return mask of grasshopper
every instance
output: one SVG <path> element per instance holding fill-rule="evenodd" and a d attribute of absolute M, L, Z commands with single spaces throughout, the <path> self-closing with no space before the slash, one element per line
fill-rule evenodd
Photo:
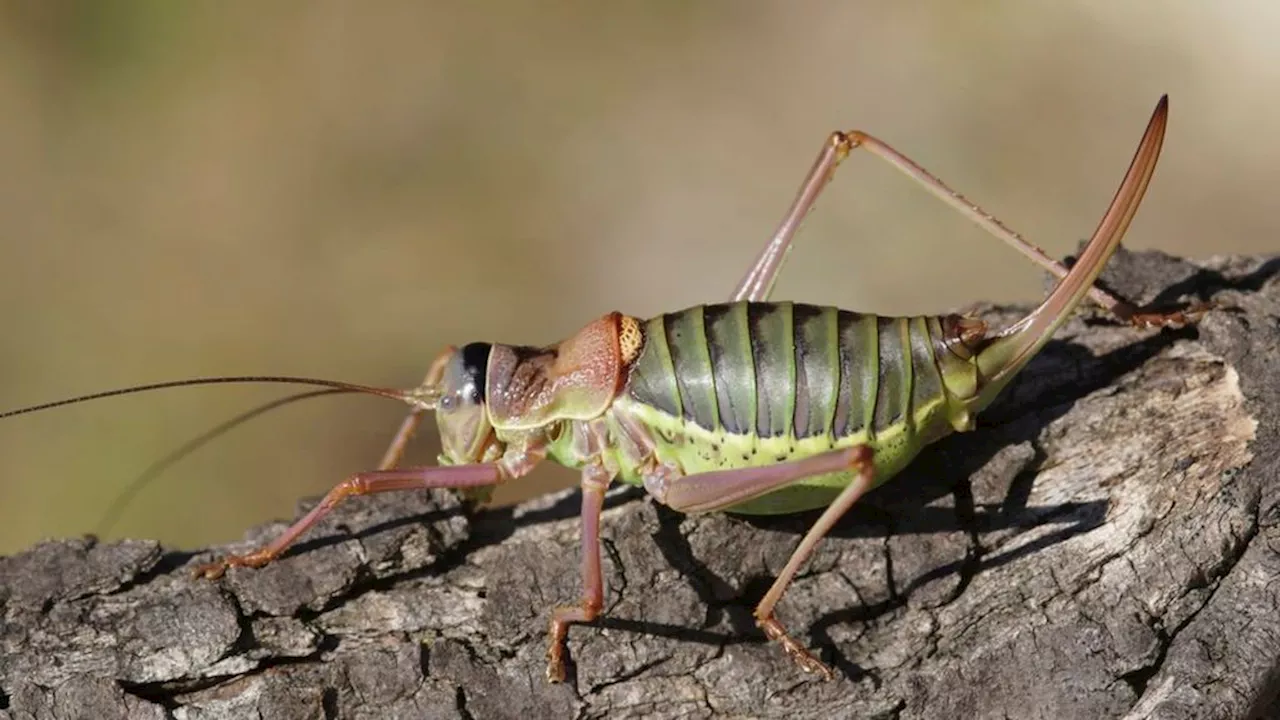
<path fill-rule="evenodd" d="M 401 390 L 314 379 L 271 376 L 200 378 L 108 391 L 2 413 L 0 418 L 103 397 L 183 385 L 241 382 L 293 383 L 394 398 L 412 407 L 377 470 L 353 474 L 330 490 L 317 505 L 263 548 L 200 566 L 196 574 L 213 580 L 232 567 L 260 567 L 277 558 L 319 519 L 347 498 L 381 492 L 450 488 L 481 499 L 497 485 L 523 477 L 548 458 L 581 472 L 581 599 L 551 611 L 546 676 L 553 682 L 564 680 L 564 646 L 570 625 L 594 621 L 602 611 L 605 582 L 600 559 L 600 517 L 606 489 L 616 481 L 642 486 L 655 500 L 684 513 L 784 514 L 826 507 L 754 611 L 758 626 L 806 671 L 831 679 L 832 671 L 786 631 L 775 611 L 789 584 L 824 536 L 858 499 L 905 468 L 924 447 L 953 432 L 967 430 L 1087 296 L 1123 321 L 1140 327 L 1174 326 L 1189 322 L 1194 312 L 1148 313 L 1092 285 L 1130 225 L 1151 178 L 1166 134 L 1168 97 L 1161 97 L 1119 189 L 1076 264 L 1069 270 L 891 146 L 862 131 L 835 132 L 824 144 L 781 224 L 726 303 L 690 307 L 646 320 L 611 311 L 561 342 L 541 348 L 481 342 L 444 349 L 416 388 Z M 959 315 L 887 317 L 792 302 L 769 302 L 774 283 L 800 225 L 843 160 L 857 148 L 879 157 L 1060 279 L 1037 309 L 998 332 L 979 319 Z M 407 444 L 428 411 L 434 411 L 442 444 L 437 466 L 398 467 Z"/>

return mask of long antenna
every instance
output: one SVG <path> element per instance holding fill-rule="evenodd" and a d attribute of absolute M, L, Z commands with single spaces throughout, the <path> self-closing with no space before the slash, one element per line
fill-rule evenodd
<path fill-rule="evenodd" d="M 285 376 L 225 376 L 187 379 L 134 386 L 89 394 L 40 404 L 8 411 L 0 412 L 0 420 L 16 416 L 89 401 L 156 390 L 181 387 L 222 384 L 293 384 L 363 393 L 394 399 L 416 405 L 423 399 L 416 392 L 319 379 Z"/>

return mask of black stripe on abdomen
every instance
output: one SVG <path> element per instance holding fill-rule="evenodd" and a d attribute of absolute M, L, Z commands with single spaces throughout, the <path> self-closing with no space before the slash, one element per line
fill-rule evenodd
<path fill-rule="evenodd" d="M 749 303 L 747 311 L 752 361 L 755 374 L 756 411 L 755 430 L 759 437 L 777 437 L 786 435 L 791 428 L 796 398 L 795 359 L 795 339 L 791 303 Z"/>
<path fill-rule="evenodd" d="M 880 367 L 878 316 L 844 311 L 838 311 L 838 353 L 840 368 L 836 407 L 832 429 L 832 435 L 838 439 L 861 431 L 872 423 L 879 383 Z"/>
<path fill-rule="evenodd" d="M 877 321 L 879 341 L 879 386 L 876 394 L 872 430 L 880 431 L 903 422 L 909 413 L 912 395 L 913 365 L 910 355 L 909 321 L 905 318 L 893 317 L 879 317 Z"/>
<path fill-rule="evenodd" d="M 887 318 L 804 304 L 739 302 L 694 307 L 645 322 L 645 348 L 633 366 L 627 390 L 632 398 L 708 430 L 775 438 L 789 433 L 800 439 L 827 435 L 837 440 L 867 429 L 871 433 L 908 420 L 913 408 L 942 394 L 942 381 L 933 356 L 934 329 L 926 318 Z"/>
<path fill-rule="evenodd" d="M 796 304 L 793 308 L 795 383 L 795 402 L 793 426 L 795 437 L 803 438 L 830 435 L 837 407 L 841 380 L 841 363 L 839 351 L 839 311 L 835 308 Z"/>
<path fill-rule="evenodd" d="M 664 316 L 666 339 L 671 355 L 676 384 L 682 404 L 684 418 L 702 427 L 714 430 L 719 426 L 718 402 L 716 393 L 714 373 L 705 330 L 703 307 L 699 306 Z"/>
<path fill-rule="evenodd" d="M 735 434 L 749 434 L 755 426 L 756 414 L 756 374 L 752 361 L 752 342 L 749 334 L 748 311 L 746 302 L 704 306 L 703 314 L 715 383 L 720 422 L 727 432 Z"/>
<path fill-rule="evenodd" d="M 943 335 L 938 319 L 921 316 L 910 318 L 911 354 L 913 370 L 912 412 L 944 396 L 943 380 L 935 354 L 938 340 Z"/>

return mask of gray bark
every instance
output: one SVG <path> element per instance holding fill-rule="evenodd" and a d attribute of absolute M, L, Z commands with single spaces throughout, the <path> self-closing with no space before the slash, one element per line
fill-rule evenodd
<path fill-rule="evenodd" d="M 570 631 L 571 682 L 551 686 L 543 680 L 547 609 L 579 596 L 576 491 L 513 508 L 468 515 L 444 493 L 375 497 L 347 503 L 284 559 L 261 570 L 236 570 L 218 582 L 191 579 L 192 563 L 254 545 L 284 525 L 256 529 L 240 544 L 190 555 L 142 539 L 102 545 L 90 539 L 54 540 L 0 561 L 0 718 L 199 718 L 866 717 L 1233 718 L 1272 714 L 1280 654 L 1280 536 L 1276 471 L 1280 400 L 1280 290 L 1275 259 L 1231 258 L 1195 265 L 1155 253 L 1120 254 L 1104 279 L 1113 289 L 1144 303 L 1213 298 L 1224 306 L 1190 330 L 1142 331 L 1119 326 L 1090 310 L 1077 314 L 973 432 L 949 438 L 928 449 L 907 473 L 870 495 L 829 536 L 779 607 L 782 621 L 838 670 L 832 683 L 804 675 L 755 629 L 750 612 L 814 515 L 759 521 L 720 515 L 681 517 L 622 487 L 611 495 L 603 525 L 609 586 L 603 621 Z M 1005 322 L 1020 309 L 987 307 L 984 316 Z"/>

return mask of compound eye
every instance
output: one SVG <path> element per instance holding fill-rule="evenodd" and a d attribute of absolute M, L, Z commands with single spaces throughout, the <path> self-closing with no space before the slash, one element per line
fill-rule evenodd
<path fill-rule="evenodd" d="M 471 391 L 465 398 L 474 403 L 482 402 L 485 394 L 486 385 L 487 367 L 492 346 L 488 343 L 472 343 L 463 347 L 460 352 L 463 371 L 469 381 L 460 391 Z"/>
<path fill-rule="evenodd" d="M 446 369 L 443 381 L 443 393 L 437 405 L 437 411 L 445 413 L 455 412 L 470 407 L 482 405 L 485 397 L 485 380 L 487 373 L 487 367 L 491 346 L 485 343 L 473 343 L 464 347 L 453 356 Z"/>

